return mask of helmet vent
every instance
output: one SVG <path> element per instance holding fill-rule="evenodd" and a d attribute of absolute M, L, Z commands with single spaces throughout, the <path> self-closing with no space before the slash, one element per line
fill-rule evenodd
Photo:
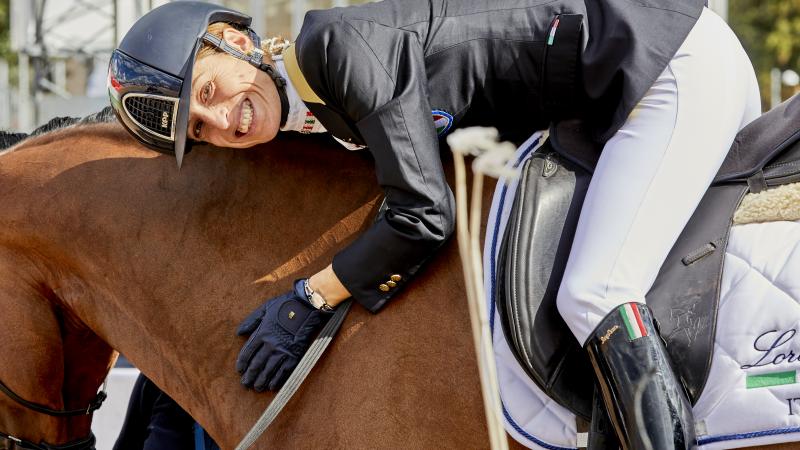
<path fill-rule="evenodd" d="M 123 106 L 129 118 L 146 131 L 156 136 L 174 141 L 174 132 L 178 99 L 150 94 L 136 94 L 132 93 L 126 95 L 123 100 Z"/>

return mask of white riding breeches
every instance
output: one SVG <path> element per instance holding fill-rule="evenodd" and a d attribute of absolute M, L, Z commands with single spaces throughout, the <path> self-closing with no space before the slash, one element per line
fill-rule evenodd
<path fill-rule="evenodd" d="M 698 21 L 666 68 L 629 116 L 626 122 L 605 145 L 586 196 L 557 300 L 560 313 L 580 343 L 584 344 L 599 322 L 619 305 L 630 301 L 643 302 L 662 264 L 717 172 L 738 131 L 761 114 L 760 95 L 752 65 L 736 37 L 724 21 L 705 7 Z"/>

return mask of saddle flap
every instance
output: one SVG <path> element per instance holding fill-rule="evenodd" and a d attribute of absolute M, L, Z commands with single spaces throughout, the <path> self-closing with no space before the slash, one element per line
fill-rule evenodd
<path fill-rule="evenodd" d="M 665 260 L 653 286 L 646 296 L 646 301 L 652 312 L 669 354 L 674 369 L 683 381 L 693 405 L 698 400 L 707 380 L 713 354 L 716 331 L 716 322 L 723 265 L 733 215 L 747 189 L 747 184 L 725 184 L 711 187 L 706 193 Z"/>
<path fill-rule="evenodd" d="M 556 298 L 590 176 L 578 166 L 562 160 L 546 144 L 524 164 L 513 207 L 501 246 L 497 285 L 498 310 L 505 334 L 519 362 L 540 388 L 578 415 L 588 418 L 591 414 L 592 370 L 579 344 L 566 326 L 556 307 Z"/>

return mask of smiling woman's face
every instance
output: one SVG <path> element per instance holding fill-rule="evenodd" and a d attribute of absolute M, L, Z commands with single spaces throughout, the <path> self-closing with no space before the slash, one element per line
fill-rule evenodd
<path fill-rule="evenodd" d="M 244 148 L 270 141 L 275 137 L 279 129 L 281 113 L 280 99 L 275 84 L 266 73 L 256 68 L 247 62 L 221 52 L 215 52 L 210 55 L 198 58 L 193 69 L 192 92 L 190 103 L 190 114 L 187 135 L 193 140 L 207 142 L 219 147 Z M 249 52 L 253 48 L 253 44 L 247 36 L 235 29 L 229 28 L 224 30 L 223 37 L 229 44 L 245 52 Z"/>

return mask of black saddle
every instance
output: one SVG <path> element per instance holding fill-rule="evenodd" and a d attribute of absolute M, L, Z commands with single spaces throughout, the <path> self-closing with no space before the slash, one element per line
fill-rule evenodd
<path fill-rule="evenodd" d="M 578 416 L 588 420 L 591 416 L 594 375 L 585 353 L 558 313 L 556 299 L 580 212 L 598 152 L 581 146 L 579 141 L 567 141 L 568 137 L 576 135 L 577 122 L 565 122 L 551 130 L 551 138 L 524 164 L 513 207 L 501 246 L 496 284 L 497 306 L 506 338 L 517 359 L 532 379 L 546 394 Z M 692 403 L 696 403 L 706 383 L 713 354 L 722 267 L 733 215 L 745 194 L 800 180 L 800 96 L 795 96 L 777 108 L 765 114 L 740 131 L 712 184 L 666 259 L 646 300 L 653 313 L 677 373 L 685 385 Z"/>

